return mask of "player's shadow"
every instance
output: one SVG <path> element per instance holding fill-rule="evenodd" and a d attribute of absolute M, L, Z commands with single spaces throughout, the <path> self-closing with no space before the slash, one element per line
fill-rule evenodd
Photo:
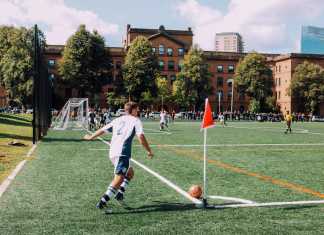
<path fill-rule="evenodd" d="M 150 213 L 159 212 L 180 211 L 184 211 L 198 209 L 195 205 L 191 204 L 174 203 L 154 201 L 157 204 L 145 205 L 138 207 L 132 207 L 124 208 L 127 210 L 118 212 L 113 212 L 113 214 L 133 214 Z"/>

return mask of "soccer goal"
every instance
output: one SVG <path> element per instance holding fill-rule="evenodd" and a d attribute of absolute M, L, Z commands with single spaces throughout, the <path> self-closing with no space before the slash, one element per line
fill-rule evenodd
<path fill-rule="evenodd" d="M 67 130 L 65 129 L 74 130 L 81 130 L 88 127 L 88 114 L 89 110 L 88 103 L 88 98 L 70 98 L 66 103 L 53 122 L 52 127 L 55 130 Z"/>

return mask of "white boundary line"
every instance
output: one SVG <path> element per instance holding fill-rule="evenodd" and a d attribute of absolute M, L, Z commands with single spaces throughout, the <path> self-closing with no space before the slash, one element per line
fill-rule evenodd
<path fill-rule="evenodd" d="M 280 206 L 284 206 L 301 205 L 299 206 L 306 205 L 313 205 L 324 204 L 324 200 L 319 200 L 317 201 L 300 201 L 282 202 L 277 202 L 259 203 L 242 204 L 238 204 L 224 205 L 208 206 L 208 208 L 222 209 L 229 208 L 237 208 L 256 207 L 263 207 Z"/>
<path fill-rule="evenodd" d="M 172 133 L 173 132 L 166 131 L 162 131 L 154 129 L 146 128 L 144 128 L 144 131 L 146 130 L 155 132 L 153 133 L 148 132 L 148 133 L 145 132 L 145 134 L 161 134 L 171 135 Z"/>
<path fill-rule="evenodd" d="M 267 146 L 324 146 L 324 143 L 306 143 L 302 144 L 296 143 L 287 144 L 273 143 L 265 143 L 263 144 L 210 144 L 206 146 L 211 147 L 248 147 Z M 200 144 L 155 144 L 149 146 L 156 147 L 201 147 L 204 145 Z M 140 145 L 136 145 L 134 146 L 138 146 Z"/>
<path fill-rule="evenodd" d="M 202 206 L 203 202 L 202 201 L 192 197 L 187 192 L 183 190 L 178 186 L 173 183 L 164 177 L 160 175 L 154 171 L 150 169 L 144 165 L 135 160 L 136 159 L 131 158 L 130 160 L 135 163 L 135 164 L 151 174 L 160 180 L 167 185 L 172 188 L 180 194 L 182 195 L 191 201 L 195 204 L 199 206 Z M 100 137 L 98 137 L 102 142 L 110 146 L 110 144 L 109 142 L 104 140 Z M 87 130 L 86 130 L 87 132 L 91 133 L 93 133 Z"/>
<path fill-rule="evenodd" d="M 256 202 L 249 200 L 247 200 L 239 198 L 229 197 L 222 196 L 218 196 L 214 195 L 216 196 L 208 196 L 208 198 L 213 199 L 219 199 L 221 200 L 239 202 L 247 204 L 253 204 L 253 203 L 255 204 Z"/>
<path fill-rule="evenodd" d="M 11 183 L 15 178 L 19 172 L 20 172 L 27 161 L 26 159 L 24 160 L 22 160 L 16 167 L 8 177 L 4 180 L 0 186 L 0 199 L 1 197 L 10 185 Z M 27 154 L 26 157 L 29 158 L 36 148 L 37 147 L 37 143 L 30 148 L 30 149 Z"/>

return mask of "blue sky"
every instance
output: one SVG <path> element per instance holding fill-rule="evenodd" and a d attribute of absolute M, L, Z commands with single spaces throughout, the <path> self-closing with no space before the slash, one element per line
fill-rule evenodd
<path fill-rule="evenodd" d="M 126 24 L 130 23 L 133 27 L 156 28 L 161 24 L 170 29 L 185 29 L 192 26 L 194 33 L 194 42 L 200 45 L 204 50 L 214 50 L 214 33 L 233 31 L 241 33 L 245 42 L 247 51 L 254 50 L 262 52 L 273 52 L 277 53 L 298 52 L 299 50 L 301 25 L 307 25 L 324 26 L 324 0 L 318 0 L 158 0 L 67 0 L 0 0 L 0 24 L 23 26 L 30 26 L 37 22 L 45 33 L 49 44 L 63 44 L 76 29 L 79 24 L 86 24 L 88 29 L 97 29 L 106 39 L 107 46 L 122 46 L 122 39 L 125 34 Z"/>

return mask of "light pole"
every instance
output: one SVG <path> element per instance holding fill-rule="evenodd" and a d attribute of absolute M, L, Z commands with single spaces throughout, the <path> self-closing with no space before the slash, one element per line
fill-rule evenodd
<path fill-rule="evenodd" d="M 221 110 L 220 107 L 221 93 L 219 90 L 218 95 L 218 115 L 219 115 Z"/>
<path fill-rule="evenodd" d="M 234 91 L 234 79 L 228 79 L 227 83 L 231 83 L 232 84 L 232 88 L 231 101 L 231 112 L 230 116 L 231 118 L 231 122 L 233 119 L 233 105 Z"/>

